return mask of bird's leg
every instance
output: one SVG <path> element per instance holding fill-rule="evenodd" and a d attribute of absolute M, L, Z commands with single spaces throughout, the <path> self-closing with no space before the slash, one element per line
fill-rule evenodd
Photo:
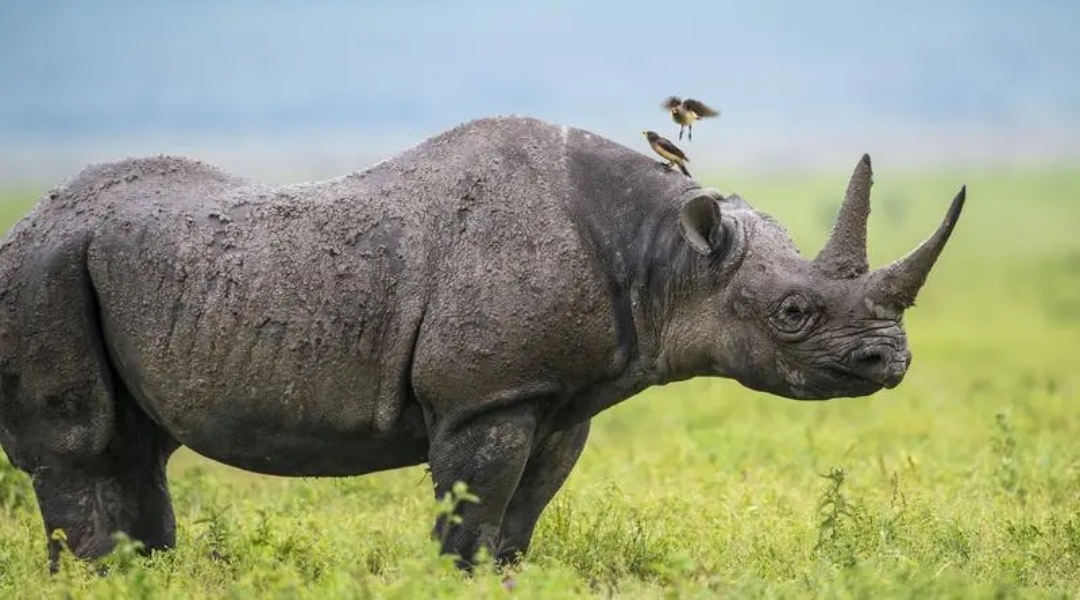
<path fill-rule="evenodd" d="M 688 141 L 692 141 L 692 124 L 691 124 L 689 125 L 688 126 Z"/>
<path fill-rule="evenodd" d="M 680 142 L 682 140 L 684 132 L 685 126 L 686 125 L 680 125 L 679 138 Z"/>

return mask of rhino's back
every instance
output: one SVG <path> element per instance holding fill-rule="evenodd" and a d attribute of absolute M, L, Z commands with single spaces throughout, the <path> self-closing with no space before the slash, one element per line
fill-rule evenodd
<path fill-rule="evenodd" d="M 143 407 L 183 443 L 224 460 L 245 462 L 238 449 L 264 452 L 265 445 L 237 440 L 246 436 L 300 440 L 387 434 L 399 429 L 408 394 L 403 383 L 423 297 L 410 274 L 424 268 L 408 239 L 420 226 L 354 176 L 304 185 L 274 187 L 243 180 L 191 161 L 161 158 L 152 161 L 180 164 L 176 170 L 148 169 L 137 161 L 116 165 L 116 170 L 139 173 L 100 192 L 86 260 L 100 307 L 105 340 L 116 367 Z"/>

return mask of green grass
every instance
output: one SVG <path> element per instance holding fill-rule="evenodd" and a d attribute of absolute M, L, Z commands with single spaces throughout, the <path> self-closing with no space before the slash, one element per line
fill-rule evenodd
<path fill-rule="evenodd" d="M 1080 207 L 1080 169 L 892 174 L 886 166 L 876 177 L 870 260 L 877 266 L 904 254 L 934 229 L 960 183 L 968 183 L 968 204 L 953 239 L 906 323 L 915 362 L 901 387 L 867 398 L 803 404 L 748 391 L 733 382 L 702 379 L 650 390 L 597 417 L 586 451 L 567 484 L 541 519 L 530 558 L 515 576 L 517 598 L 811 597 L 1075 597 L 1080 587 Z M 459 576 L 437 555 L 427 536 L 436 507 L 422 467 L 341 480 L 284 479 L 245 474 L 180 451 L 169 468 L 178 522 L 178 550 L 143 560 L 124 544 L 112 558 L 111 575 L 93 576 L 84 564 L 67 561 L 58 577 L 47 576 L 43 527 L 24 474 L 0 468 L 0 597 L 203 597 L 502 598 L 499 575 L 483 569 L 472 580 Z M 745 180 L 734 190 L 784 223 L 809 257 L 825 238 L 847 173 L 812 179 Z M 32 193 L 0 202 L 5 225 L 21 214 L 34 199 Z"/>

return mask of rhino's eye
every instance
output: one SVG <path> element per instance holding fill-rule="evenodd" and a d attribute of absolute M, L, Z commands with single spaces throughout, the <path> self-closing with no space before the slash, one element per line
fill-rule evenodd
<path fill-rule="evenodd" d="M 794 334 L 802 332 L 812 324 L 815 313 L 814 307 L 810 301 L 800 294 L 793 294 L 788 296 L 779 304 L 772 320 L 774 326 L 785 333 Z"/>

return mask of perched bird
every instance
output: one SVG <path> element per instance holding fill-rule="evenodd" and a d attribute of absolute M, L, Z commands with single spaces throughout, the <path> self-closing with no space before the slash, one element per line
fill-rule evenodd
<path fill-rule="evenodd" d="M 653 131 L 642 131 L 643 135 L 645 136 L 653 150 L 662 157 L 666 159 L 670 165 L 676 165 L 685 176 L 691 176 L 683 163 L 690 162 L 684 152 L 667 139 L 662 137 Z"/>
<path fill-rule="evenodd" d="M 694 120 L 710 117 L 718 116 L 719 112 L 709 107 L 697 100 L 688 98 L 684 100 L 672 95 L 661 106 L 670 112 L 673 121 L 680 125 L 679 139 L 682 139 L 684 129 L 688 128 L 688 141 L 692 141 L 692 125 Z"/>

